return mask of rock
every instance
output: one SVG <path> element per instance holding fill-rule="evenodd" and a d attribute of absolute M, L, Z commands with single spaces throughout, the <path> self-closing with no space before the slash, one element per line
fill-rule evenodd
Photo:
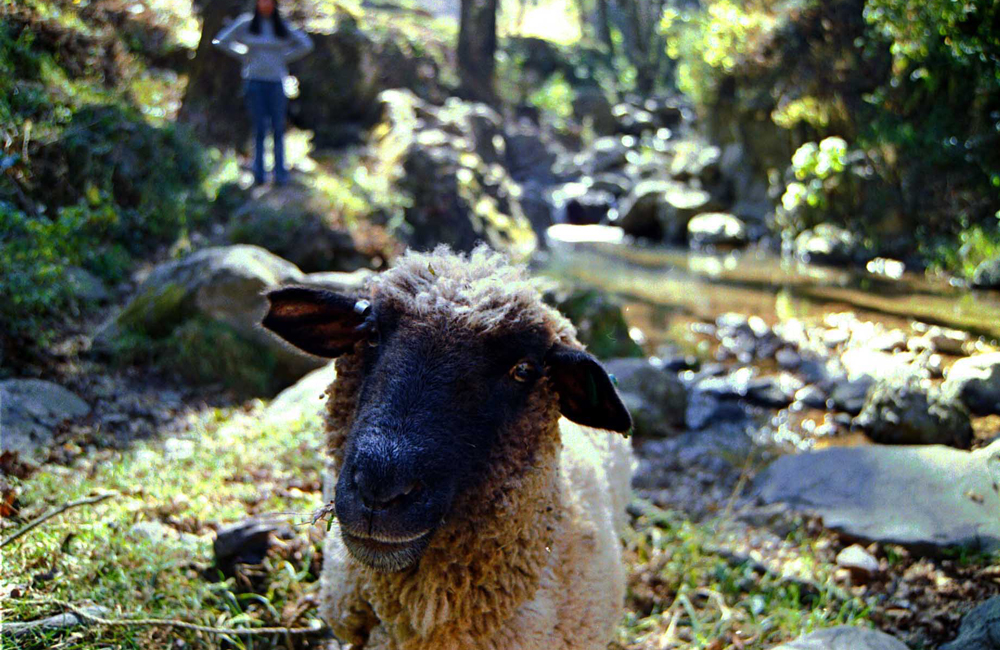
<path fill-rule="evenodd" d="M 804 635 L 793 641 L 775 647 L 771 650 L 908 650 L 907 646 L 893 637 L 880 631 L 859 627 L 843 625 L 819 630 Z"/>
<path fill-rule="evenodd" d="M 54 383 L 36 379 L 10 379 L 0 382 L 0 420 L 3 430 L 0 440 L 0 450 L 16 452 L 25 455 L 31 455 L 51 444 L 56 428 L 65 421 L 84 417 L 90 413 L 90 406 L 74 393 Z"/>
<path fill-rule="evenodd" d="M 703 213 L 692 218 L 688 224 L 688 240 L 693 247 L 720 246 L 728 246 L 737 247 L 747 244 L 747 233 L 745 224 L 738 218 L 729 213 Z"/>
<path fill-rule="evenodd" d="M 537 131 L 524 127 L 507 135 L 502 148 L 510 174 L 498 163 L 488 164 L 477 151 L 477 127 L 489 134 L 489 129 L 474 121 L 492 122 L 484 113 L 454 100 L 439 110 L 421 101 L 407 91 L 389 90 L 379 95 L 385 106 L 384 119 L 377 129 L 382 135 L 374 147 L 379 164 L 375 172 L 409 203 L 403 210 L 405 222 L 398 232 L 400 237 L 412 248 L 430 249 L 443 242 L 461 251 L 469 251 L 482 240 L 518 259 L 526 258 L 538 245 L 535 232 L 522 210 L 518 198 L 522 192 L 514 179 L 543 179 L 550 183 L 553 158 Z M 481 143 L 478 150 L 489 150 Z"/>
<path fill-rule="evenodd" d="M 605 294 L 595 289 L 570 290 L 554 297 L 555 306 L 574 323 L 577 329 L 579 340 L 586 345 L 589 351 L 599 358 L 628 357 L 643 357 L 642 350 L 629 334 L 629 329 L 620 306 Z"/>
<path fill-rule="evenodd" d="M 70 267 L 65 270 L 65 280 L 74 297 L 89 302 L 106 302 L 113 297 L 100 278 L 86 270 L 78 267 Z"/>
<path fill-rule="evenodd" d="M 794 245 L 796 256 L 802 260 L 809 263 L 837 266 L 851 264 L 859 256 L 860 242 L 857 236 L 842 228 L 829 224 L 820 224 L 814 228 L 803 232 L 795 239 Z"/>
<path fill-rule="evenodd" d="M 781 373 L 780 375 L 760 377 L 751 381 L 748 387 L 746 396 L 749 401 L 770 408 L 782 408 L 792 403 L 798 391 L 803 388 L 803 382 L 796 377 L 787 373 Z"/>
<path fill-rule="evenodd" d="M 369 269 L 359 269 L 352 272 L 324 272 L 307 274 L 302 283 L 329 289 L 337 292 L 348 293 L 360 290 L 366 281 L 373 276 L 374 272 Z"/>
<path fill-rule="evenodd" d="M 622 169 L 628 161 L 627 155 L 634 138 L 626 138 L 611 136 L 606 136 L 598 139 L 594 142 L 589 151 L 582 155 L 581 161 L 591 174 L 599 174 Z"/>
<path fill-rule="evenodd" d="M 797 391 L 795 395 L 795 400 L 810 408 L 817 409 L 822 409 L 826 407 L 827 395 L 821 388 L 815 385 L 808 385 Z M 858 406 L 858 413 L 862 407 Z"/>
<path fill-rule="evenodd" d="M 616 225 L 621 226 L 630 235 L 680 244 L 686 240 L 688 223 L 695 215 L 708 210 L 711 204 L 711 196 L 706 192 L 688 187 L 672 181 L 648 180 L 637 184 L 621 204 L 619 220 Z"/>
<path fill-rule="evenodd" d="M 642 358 L 626 358 L 624 359 L 610 359 L 604 362 L 605 369 L 615 377 L 618 389 L 625 404 L 632 416 L 634 431 L 637 436 L 650 437 L 661 437 L 683 428 L 685 424 L 684 416 L 687 405 L 687 393 L 684 386 L 674 373 L 666 371 Z"/>
<path fill-rule="evenodd" d="M 670 175 L 683 182 L 692 179 L 699 179 L 703 185 L 708 185 L 716 182 L 720 176 L 720 167 L 721 151 L 719 147 L 701 142 L 688 141 L 679 143 L 676 147 L 673 161 L 670 168 Z"/>
<path fill-rule="evenodd" d="M 960 627 L 958 637 L 951 642 L 941 646 L 939 650 L 1000 650 L 1000 596 L 995 596 L 976 607 L 963 618 Z"/>
<path fill-rule="evenodd" d="M 907 348 L 913 351 L 923 351 L 938 352 L 955 356 L 964 355 L 964 346 L 970 340 L 967 332 L 934 326 L 930 328 L 921 336 L 910 339 L 907 343 Z"/>
<path fill-rule="evenodd" d="M 632 186 L 632 182 L 626 175 L 613 172 L 609 172 L 593 175 L 590 187 L 595 190 L 607 192 L 611 194 L 617 199 L 624 197 L 629 191 Z"/>
<path fill-rule="evenodd" d="M 753 493 L 765 504 L 781 503 L 793 511 L 821 517 L 825 526 L 852 538 L 883 543 L 897 543 L 921 552 L 937 552 L 946 547 L 971 547 L 987 551 L 1000 549 L 1000 497 L 994 487 L 989 467 L 1000 463 L 1000 442 L 986 448 L 969 452 L 942 446 L 866 446 L 831 448 L 783 457 L 773 463 L 755 479 Z"/>
<path fill-rule="evenodd" d="M 678 125 L 683 120 L 683 111 L 676 99 L 665 97 L 652 97 L 645 100 L 643 107 L 646 111 L 654 115 L 663 127 L 672 128 Z"/>
<path fill-rule="evenodd" d="M 233 576 L 237 564 L 258 564 L 263 561 L 271 544 L 271 536 L 280 529 L 277 523 L 250 518 L 243 521 L 221 527 L 217 532 L 213 545 L 216 566 L 225 576 Z"/>
<path fill-rule="evenodd" d="M 647 132 L 655 131 L 660 125 L 654 116 L 649 112 L 626 103 L 619 103 L 613 107 L 612 112 L 613 116 L 617 121 L 617 132 L 624 134 L 635 136 L 639 136 Z"/>
<path fill-rule="evenodd" d="M 552 202 L 556 210 L 560 213 L 562 218 L 556 219 L 561 223 L 566 223 L 577 225 L 597 224 L 606 221 L 609 211 L 615 203 L 615 197 L 607 191 L 595 190 L 580 182 L 568 183 L 553 190 L 552 195 Z"/>
<path fill-rule="evenodd" d="M 1000 289 L 1000 257 L 994 259 L 985 261 L 979 264 L 973 275 L 972 282 L 972 286 L 979 289 Z"/>
<path fill-rule="evenodd" d="M 620 244 L 625 240 L 625 235 L 621 228 L 596 224 L 585 225 L 557 224 L 548 228 L 545 233 L 545 239 L 549 246 L 569 245 L 585 243 L 597 243 Z"/>
<path fill-rule="evenodd" d="M 869 392 L 862 410 L 854 423 L 864 429 L 870 438 L 876 442 L 887 444 L 944 444 L 964 448 L 970 445 L 973 433 L 968 413 L 956 400 L 948 398 L 941 390 L 906 377 L 899 379 L 878 381 Z"/>
<path fill-rule="evenodd" d="M 94 337 L 94 348 L 120 354 L 120 341 L 139 336 L 167 342 L 165 346 L 178 371 L 192 381 L 223 381 L 242 390 L 270 392 L 272 382 L 287 385 L 323 363 L 318 359 L 296 351 L 258 327 L 268 304 L 262 293 L 283 284 L 304 282 L 305 275 L 293 264 L 259 247 L 246 244 L 202 249 L 182 259 L 162 264 L 153 269 L 118 315 L 101 327 Z"/>
<path fill-rule="evenodd" d="M 236 244 L 249 244 L 261 247 L 291 262 L 305 272 L 350 271 L 371 266 L 371 257 L 360 252 L 351 234 L 345 227 L 328 223 L 328 215 L 336 214 L 336 209 L 325 196 L 309 188 L 293 185 L 249 200 L 232 213 L 227 229 L 227 239 Z"/>
<path fill-rule="evenodd" d="M 615 132 L 618 123 L 612 112 L 612 105 L 600 88 L 595 86 L 576 89 L 572 104 L 574 119 L 583 124 L 589 121 L 596 133 L 603 135 L 609 135 Z"/>
<path fill-rule="evenodd" d="M 979 415 L 1000 414 L 1000 351 L 957 360 L 948 372 L 941 390 L 950 398 L 957 398 L 973 413 Z"/>
<path fill-rule="evenodd" d="M 847 569 L 850 573 L 852 584 L 866 584 L 875 575 L 879 572 L 879 561 L 861 545 L 854 544 L 845 548 L 839 552 L 836 558 L 837 566 Z"/>
<path fill-rule="evenodd" d="M 299 127 L 314 131 L 314 144 L 320 147 L 337 147 L 352 143 L 380 118 L 379 93 L 386 89 L 407 89 L 424 100 L 442 103 L 445 96 L 439 84 L 440 69 L 432 43 L 420 51 L 401 43 L 393 29 L 382 32 L 362 28 L 351 15 L 340 13 L 334 29 L 323 33 L 311 33 L 316 51 L 291 65 L 291 72 L 299 78 L 300 96 L 289 105 L 289 116 Z"/>
<path fill-rule="evenodd" d="M 324 406 L 326 391 L 336 378 L 335 364 L 331 362 L 305 376 L 294 385 L 279 393 L 264 411 L 262 418 L 267 424 L 284 425 L 319 417 Z"/>
<path fill-rule="evenodd" d="M 521 128 L 508 134 L 506 138 L 506 166 L 512 178 L 519 182 L 547 179 L 551 177 L 551 171 L 556 157 L 544 141 L 540 132 L 532 129 Z"/>
<path fill-rule="evenodd" d="M 737 369 L 726 375 L 704 377 L 695 384 L 696 391 L 721 399 L 738 399 L 746 396 L 751 388 L 755 372 L 753 368 L 746 367 Z"/>

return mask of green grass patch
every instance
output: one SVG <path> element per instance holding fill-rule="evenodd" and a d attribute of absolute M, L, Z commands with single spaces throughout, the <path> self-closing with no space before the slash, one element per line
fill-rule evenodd
<path fill-rule="evenodd" d="M 318 415 L 278 426 L 264 422 L 259 402 L 247 415 L 224 410 L 204 412 L 184 438 L 138 444 L 127 450 L 97 452 L 70 467 L 46 466 L 25 481 L 12 480 L 19 493 L 20 519 L 29 520 L 51 508 L 98 491 L 115 491 L 118 495 L 97 505 L 75 508 L 41 525 L 4 549 L 4 596 L 0 601 L 0 613 L 5 621 L 27 621 L 57 613 L 61 609 L 45 601 L 61 599 L 80 605 L 95 604 L 110 609 L 109 617 L 161 617 L 221 627 L 307 625 L 315 615 L 305 598 L 316 589 L 318 531 L 306 523 L 309 514 L 320 506 L 321 438 Z M 240 588 L 238 581 L 213 574 L 212 542 L 215 528 L 244 518 L 274 512 L 288 521 L 295 537 L 281 542 L 263 563 L 264 586 L 252 594 Z M 16 640 L 19 648 L 91 647 L 141 648 L 162 647 L 178 638 L 190 648 L 219 648 L 220 638 L 171 629 L 90 626 L 69 631 L 24 636 Z M 262 637 L 252 640 L 227 638 L 233 648 L 268 648 L 284 645 L 284 639 Z M 16 523 L 6 519 L 3 536 L 8 537 Z"/>
<path fill-rule="evenodd" d="M 795 559 L 786 564 L 783 574 L 762 570 L 758 563 L 724 555 L 719 545 L 724 521 L 693 522 L 681 513 L 663 511 L 642 502 L 644 513 L 626 534 L 626 560 L 630 567 L 628 612 L 619 632 L 618 642 L 625 648 L 667 647 L 702 648 L 744 647 L 762 650 L 814 629 L 839 625 L 870 625 L 870 605 L 833 584 L 834 566 L 819 559 L 816 541 L 803 533 L 790 532 L 789 540 L 795 542 Z"/>

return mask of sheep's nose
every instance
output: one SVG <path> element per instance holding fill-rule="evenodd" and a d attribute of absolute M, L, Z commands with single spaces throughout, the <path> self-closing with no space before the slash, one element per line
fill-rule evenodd
<path fill-rule="evenodd" d="M 383 510 L 406 501 L 408 497 L 417 491 L 420 485 L 416 482 L 398 478 L 377 476 L 372 473 L 356 470 L 353 475 L 353 480 L 362 503 L 368 508 L 375 510 Z"/>

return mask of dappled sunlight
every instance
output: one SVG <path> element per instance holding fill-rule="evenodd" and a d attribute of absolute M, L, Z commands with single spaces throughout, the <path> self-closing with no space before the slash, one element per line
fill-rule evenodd
<path fill-rule="evenodd" d="M 532 650 L 518 636 L 554 639 L 545 648 L 577 650 L 587 634 L 616 650 L 785 650 L 791 640 L 915 650 L 978 647 L 979 635 L 1000 635 L 1000 180 L 998 3 L 888 0 L 590 0 L 277 0 L 246 3 L 193 0 L 20 0 L 0 3 L 0 584 L 0 645 L 21 648 L 284 648 L 368 648 L 406 637 L 409 650 Z M 412 575 L 371 573 L 362 558 L 412 561 Z M 367 432 L 373 440 L 367 479 L 347 460 Z M 405 384 L 391 427 L 370 424 L 363 405 L 387 414 Z"/>

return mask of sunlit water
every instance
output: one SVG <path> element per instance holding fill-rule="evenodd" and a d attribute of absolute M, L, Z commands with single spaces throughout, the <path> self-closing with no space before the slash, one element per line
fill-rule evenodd
<path fill-rule="evenodd" d="M 758 316 L 772 324 L 788 318 L 814 319 L 831 312 L 853 311 L 862 319 L 881 322 L 891 327 L 906 327 L 915 321 L 961 329 L 995 344 L 1000 338 L 1000 293 L 979 291 L 953 286 L 947 281 L 908 272 L 895 279 L 863 269 L 835 269 L 804 264 L 763 251 L 710 254 L 680 249 L 640 246 L 629 242 L 580 241 L 572 242 L 553 242 L 551 254 L 542 270 L 546 274 L 616 294 L 624 305 L 628 322 L 645 334 L 650 351 L 664 343 L 680 344 L 675 338 L 681 328 L 694 321 L 714 321 L 718 315 L 729 312 Z"/>

